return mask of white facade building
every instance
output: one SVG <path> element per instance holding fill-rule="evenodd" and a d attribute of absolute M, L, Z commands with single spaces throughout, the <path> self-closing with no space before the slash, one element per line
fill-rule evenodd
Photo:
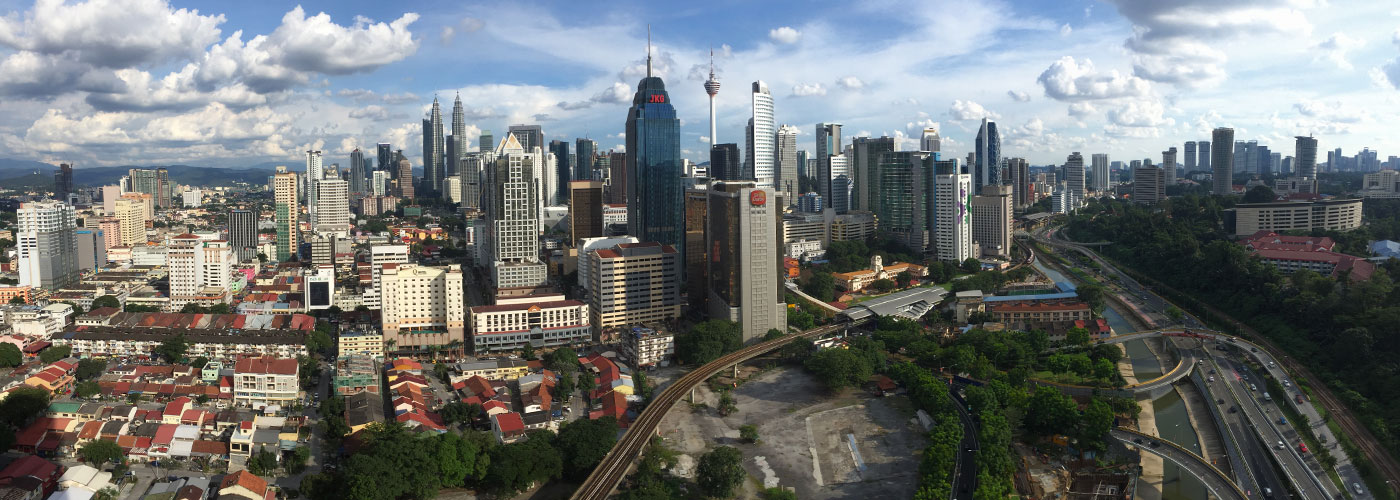
<path fill-rule="evenodd" d="M 1109 155 L 1101 153 L 1091 154 L 1091 165 L 1092 189 L 1096 191 L 1103 192 L 1111 190 Z"/>
<path fill-rule="evenodd" d="M 493 282 L 497 288 L 534 287 L 547 281 L 547 268 L 539 259 L 539 236 L 542 226 L 542 183 L 539 178 L 544 157 L 537 151 L 526 153 L 512 134 L 507 136 L 498 148 L 495 168 L 488 169 L 484 196 L 486 216 L 482 242 L 485 246 L 485 255 Z"/>
<path fill-rule="evenodd" d="M 408 254 L 410 248 L 406 245 L 373 245 L 370 250 L 371 280 L 371 286 L 364 294 L 364 304 L 371 309 L 378 309 L 381 304 L 381 290 L 382 270 L 387 265 L 394 265 L 405 264 L 409 262 Z"/>
<path fill-rule="evenodd" d="M 350 226 L 349 193 L 349 185 L 347 181 L 339 179 L 321 179 L 312 181 L 313 195 L 315 199 L 314 209 L 309 216 L 313 231 L 317 234 L 344 237 L 348 236 Z"/>
<path fill-rule="evenodd" d="M 751 104 L 752 117 L 747 128 L 745 168 L 746 178 L 755 179 L 759 188 L 772 189 L 776 188 L 775 169 L 775 143 L 777 130 L 774 119 L 774 103 L 773 98 L 766 84 L 760 80 L 752 83 Z"/>
<path fill-rule="evenodd" d="M 954 169 L 936 171 L 935 180 L 935 221 L 934 245 L 939 259 L 948 262 L 959 263 L 974 256 L 969 209 L 972 186 L 972 180 L 970 174 L 959 173 L 954 163 Z"/>
<path fill-rule="evenodd" d="M 381 278 L 381 324 L 385 343 L 394 343 L 394 350 L 414 352 L 433 346 L 446 346 L 454 341 L 462 341 L 465 323 L 464 312 L 463 279 L 460 266 L 433 267 L 405 264 L 384 266 Z"/>
<path fill-rule="evenodd" d="M 528 343 L 535 347 L 550 347 L 574 345 L 591 341 L 593 337 L 588 304 L 574 300 L 563 300 L 562 294 L 543 298 L 525 298 L 533 302 L 514 301 L 495 305 L 473 307 L 470 311 L 470 334 L 473 351 L 477 353 L 520 350 Z"/>
<path fill-rule="evenodd" d="M 1086 193 L 1084 163 L 1084 157 L 1078 152 L 1073 152 L 1068 157 L 1064 167 L 1065 171 L 1065 181 L 1070 192 L 1073 196 L 1071 200 L 1072 204 L 1072 208 L 1078 208 L 1079 204 L 1085 199 Z"/>
<path fill-rule="evenodd" d="M 16 214 L 18 227 L 14 234 L 18 257 L 19 285 L 40 289 L 53 290 L 78 282 L 79 270 L 76 230 L 76 216 L 72 206 L 62 202 L 45 201 L 22 203 Z"/>
<path fill-rule="evenodd" d="M 745 343 L 759 339 L 771 329 L 787 332 L 787 310 L 780 275 L 783 268 L 782 219 L 785 202 L 772 190 L 756 188 L 753 182 L 712 182 L 708 191 L 706 245 L 710 250 L 706 275 L 709 293 L 708 300 L 710 316 L 740 323 Z"/>

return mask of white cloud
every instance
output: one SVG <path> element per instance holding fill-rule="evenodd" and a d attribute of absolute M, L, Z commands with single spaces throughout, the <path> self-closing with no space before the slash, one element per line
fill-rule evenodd
<path fill-rule="evenodd" d="M 1069 36 L 1073 30 L 1071 26 L 1067 22 L 1060 27 L 1059 32 L 1061 36 Z"/>
<path fill-rule="evenodd" d="M 599 103 L 610 104 L 618 104 L 627 103 L 631 100 L 632 94 L 631 88 L 625 84 L 620 82 L 614 82 L 611 86 L 597 93 L 587 100 L 578 101 L 572 102 L 560 101 L 557 106 L 565 110 L 574 110 L 585 109 Z"/>
<path fill-rule="evenodd" d="M 468 16 L 460 20 L 457 24 L 444 26 L 440 31 L 439 40 L 442 45 L 447 46 L 451 45 L 455 37 L 459 33 L 472 33 L 480 30 L 484 25 L 483 20 Z"/>
<path fill-rule="evenodd" d="M 197 58 L 204 48 L 218 40 L 220 32 L 218 25 L 225 21 L 224 15 L 202 16 L 197 10 L 173 9 L 165 0 L 94 0 L 73 4 L 57 0 L 38 0 L 20 21 L 18 16 L 0 17 L 0 44 L 19 50 L 67 58 L 99 67 L 118 68 Z"/>
<path fill-rule="evenodd" d="M 827 91 L 820 83 L 813 83 L 809 84 L 805 83 L 800 83 L 793 86 L 791 95 L 800 97 L 807 96 L 821 96 L 826 95 Z"/>
<path fill-rule="evenodd" d="M 858 90 L 864 88 L 866 84 L 860 79 L 854 76 L 846 76 L 838 79 L 836 82 L 837 85 L 847 90 Z"/>
<path fill-rule="evenodd" d="M 1108 119 L 1115 125 L 1126 127 L 1155 127 L 1173 124 L 1173 119 L 1163 117 L 1164 108 L 1160 102 L 1153 100 L 1132 100 L 1124 103 L 1118 107 L 1107 112 Z"/>
<path fill-rule="evenodd" d="M 1026 102 L 1030 101 L 1031 97 L 1028 92 L 1013 90 L 1008 90 L 1007 93 L 1009 97 L 1018 102 Z"/>
<path fill-rule="evenodd" d="M 798 41 L 801 36 L 799 31 L 787 26 L 783 26 L 769 31 L 769 38 L 775 42 L 782 44 L 792 44 Z"/>
<path fill-rule="evenodd" d="M 948 112 L 954 121 L 961 121 L 980 120 L 984 118 L 991 120 L 995 120 L 1000 119 L 1000 115 L 984 108 L 983 106 L 973 101 L 954 100 Z"/>
<path fill-rule="evenodd" d="M 355 119 L 386 120 L 390 115 L 389 111 L 380 105 L 369 105 L 364 108 L 353 110 L 348 113 L 349 118 Z"/>
<path fill-rule="evenodd" d="M 1350 36 L 1344 33 L 1335 33 L 1327 39 L 1317 44 L 1314 48 L 1322 52 L 1321 58 L 1325 58 L 1344 70 L 1350 70 L 1354 68 L 1347 57 L 1349 51 L 1359 48 L 1365 45 L 1365 41 L 1361 39 Z"/>
<path fill-rule="evenodd" d="M 1068 107 L 1068 114 L 1073 117 L 1082 118 L 1089 116 L 1097 112 L 1096 108 L 1090 102 L 1073 102 Z"/>
<path fill-rule="evenodd" d="M 1130 75 L 1121 75 L 1115 70 L 1104 73 L 1097 72 L 1091 60 L 1085 59 L 1081 62 L 1070 56 L 1064 56 L 1041 73 L 1037 80 L 1049 97 L 1063 101 L 1093 100 L 1143 96 L 1149 93 L 1150 85 L 1146 80 Z"/>
<path fill-rule="evenodd" d="M 1226 53 L 1217 47 L 1222 43 L 1236 38 L 1266 35 L 1309 36 L 1313 27 L 1299 7 L 1309 3 L 1304 0 L 1281 2 L 1274 0 L 1222 0 L 1218 1 L 1172 0 L 1145 1 L 1131 0 L 1107 0 L 1134 25 L 1133 34 L 1124 45 L 1134 54 L 1134 70 L 1136 75 L 1149 80 L 1189 87 L 1213 86 L 1225 78 Z"/>

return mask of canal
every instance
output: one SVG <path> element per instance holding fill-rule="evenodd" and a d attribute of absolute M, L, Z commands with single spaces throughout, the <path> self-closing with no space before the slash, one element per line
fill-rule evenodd
<path fill-rule="evenodd" d="M 1187 415 L 1184 402 L 1176 392 L 1172 391 L 1152 402 L 1158 436 L 1200 454 L 1200 443 Z M 1183 474 L 1180 468 L 1169 461 L 1164 461 L 1162 492 L 1162 500 L 1190 500 L 1207 498 L 1207 491 L 1203 483 L 1190 474 Z M 1144 340 L 1133 340 L 1122 344 L 1133 369 L 1135 378 L 1140 382 L 1160 377 L 1163 373 L 1161 365 Z M 1136 331 L 1118 309 L 1114 309 L 1114 302 L 1109 302 L 1102 313 L 1116 336 Z M 1034 261 L 1034 267 L 1049 279 L 1057 283 L 1072 283 L 1065 275 L 1042 264 L 1041 259 Z"/>

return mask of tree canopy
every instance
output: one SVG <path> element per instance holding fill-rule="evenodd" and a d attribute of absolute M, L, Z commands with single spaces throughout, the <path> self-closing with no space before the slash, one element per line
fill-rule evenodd
<path fill-rule="evenodd" d="M 728 498 L 732 496 L 734 488 L 738 487 L 747 476 L 742 467 L 742 455 L 738 449 L 730 446 L 719 446 L 702 456 L 697 467 L 697 483 L 701 492 L 711 497 L 720 498 Z"/>
<path fill-rule="evenodd" d="M 681 333 L 676 336 L 676 353 L 682 363 L 696 365 L 707 363 L 725 354 L 739 349 L 743 343 L 742 331 L 738 323 L 721 320 L 709 320 L 695 325 L 690 331 Z"/>

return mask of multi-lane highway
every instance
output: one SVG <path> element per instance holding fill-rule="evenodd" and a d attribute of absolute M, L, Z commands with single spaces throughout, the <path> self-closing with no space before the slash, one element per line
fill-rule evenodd
<path fill-rule="evenodd" d="M 1260 492 L 1278 499 L 1290 498 L 1287 480 L 1277 474 L 1270 446 L 1276 444 L 1263 441 L 1246 413 L 1240 411 L 1241 403 L 1226 383 L 1221 381 L 1225 373 L 1213 358 L 1202 367 L 1206 370 L 1203 380 L 1215 380 L 1204 384 L 1205 394 L 1212 404 L 1217 405 L 1226 439 L 1232 440 L 1237 446 L 1243 463 L 1231 463 L 1240 486 L 1250 492 Z"/>
<path fill-rule="evenodd" d="M 953 490 L 952 500 L 973 500 L 977 485 L 977 470 L 975 458 L 976 454 L 980 449 L 977 430 L 975 423 L 968 411 L 967 403 L 957 391 L 951 391 L 964 434 L 957 457 L 957 463 L 952 484 Z"/>
<path fill-rule="evenodd" d="M 596 500 L 606 499 L 616 487 L 654 434 L 661 420 L 671 408 L 695 387 L 713 375 L 748 360 L 772 351 L 799 337 L 814 339 L 841 332 L 869 321 L 857 320 L 815 328 L 801 333 L 751 345 L 723 356 L 705 365 L 695 368 L 654 396 L 652 401 L 642 412 L 580 487 L 576 490 L 571 498 L 577 500 L 591 499 Z"/>

